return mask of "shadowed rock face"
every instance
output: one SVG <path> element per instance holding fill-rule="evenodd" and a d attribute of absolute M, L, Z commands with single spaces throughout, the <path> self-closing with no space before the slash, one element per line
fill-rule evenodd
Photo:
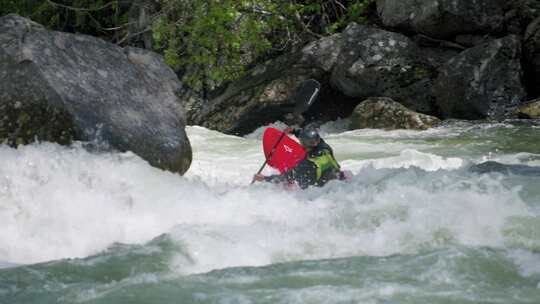
<path fill-rule="evenodd" d="M 523 40 L 523 51 L 525 74 L 526 72 L 528 86 L 530 93 L 534 96 L 540 96 L 540 16 L 528 25 Z"/>
<path fill-rule="evenodd" d="M 15 15 L 8 15 L 0 19 L 0 139 L 13 145 L 31 142 L 37 139 L 67 144 L 73 140 L 89 141 L 97 138 L 105 141 L 115 148 L 122 151 L 131 150 L 155 166 L 182 174 L 189 168 L 191 161 L 191 147 L 185 132 L 185 120 L 182 105 L 176 94 L 182 87 L 176 76 L 157 54 L 134 48 L 124 49 L 89 36 L 52 32 L 29 20 Z"/>
<path fill-rule="evenodd" d="M 300 53 L 292 53 L 258 66 L 241 79 L 230 84 L 219 96 L 207 101 L 202 101 L 194 97 L 189 103 L 189 118 L 190 124 L 196 124 L 230 134 L 245 134 L 251 132 L 260 126 L 279 120 L 284 120 L 286 115 L 293 112 L 296 105 L 294 98 L 294 93 L 299 84 L 303 81 L 310 78 L 320 79 L 323 70 L 302 62 Z"/>
<path fill-rule="evenodd" d="M 501 0 L 398 0 L 377 0 L 377 9 L 384 25 L 406 32 L 421 33 L 430 36 L 440 38 L 449 38 L 461 34 L 474 33 L 479 34 L 498 33 L 503 29 L 505 1 Z"/>
<path fill-rule="evenodd" d="M 521 82 L 522 74 L 520 59 L 521 50 L 518 38 L 512 35 L 507 37 L 489 42 L 467 50 L 452 59 L 442 67 L 435 83 L 434 90 L 441 113 L 446 118 L 478 119 L 487 117 L 494 118 L 504 118 L 511 111 L 522 102 L 525 96 L 525 91 Z"/>

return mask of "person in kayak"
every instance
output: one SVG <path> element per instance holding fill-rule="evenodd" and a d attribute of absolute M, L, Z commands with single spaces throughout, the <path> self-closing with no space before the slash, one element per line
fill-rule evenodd
<path fill-rule="evenodd" d="M 322 186 L 332 179 L 345 179 L 338 163 L 335 159 L 332 148 L 321 138 L 315 127 L 308 126 L 301 129 L 286 128 L 284 132 L 289 134 L 292 133 L 299 139 L 301 144 L 306 149 L 306 155 L 305 159 L 299 162 L 293 169 L 289 170 L 282 174 L 267 176 L 260 174 L 254 176 L 254 181 L 263 181 L 275 183 L 288 182 L 296 182 L 301 189 L 304 189 L 311 185 Z"/>

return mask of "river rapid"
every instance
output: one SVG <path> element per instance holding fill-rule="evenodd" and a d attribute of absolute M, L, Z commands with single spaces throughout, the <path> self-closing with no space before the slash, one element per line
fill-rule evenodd
<path fill-rule="evenodd" d="M 154 168 L 132 153 L 90 152 L 80 143 L 65 147 L 50 143 L 37 143 L 15 149 L 0 144 L 0 303 L 146 303 L 430 303 L 540 303 L 540 124 L 528 122 L 482 123 L 449 122 L 438 128 L 425 131 L 345 130 L 347 120 L 322 125 L 321 134 L 332 147 L 342 167 L 355 173 L 350 183 L 333 181 L 324 187 L 292 191 L 273 184 L 259 183 L 250 186 L 251 178 L 264 161 L 261 142 L 263 128 L 243 137 L 226 135 L 197 126 L 186 127 L 193 149 L 193 164 L 184 177 Z M 519 168 L 510 172 L 477 172 L 470 167 L 486 161 L 495 161 Z M 286 126 L 278 122 L 272 126 L 282 128 Z"/>

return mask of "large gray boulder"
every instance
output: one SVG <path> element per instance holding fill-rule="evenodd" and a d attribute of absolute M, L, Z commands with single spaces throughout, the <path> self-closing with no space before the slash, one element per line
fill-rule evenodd
<path fill-rule="evenodd" d="M 419 33 L 438 38 L 451 38 L 459 34 L 473 33 L 478 34 L 498 33 L 503 30 L 504 20 L 504 13 L 505 0 L 389 0 L 377 0 L 377 11 L 384 25 L 406 32 Z"/>
<path fill-rule="evenodd" d="M 342 34 L 342 42 L 341 51 L 335 65 L 332 70 L 331 78 L 332 84 L 347 96 L 365 98 L 372 96 L 388 96 L 414 110 L 424 112 L 431 112 L 432 108 L 430 93 L 431 79 L 435 71 L 434 67 L 423 57 L 423 53 L 412 40 L 401 34 L 386 31 L 351 23 Z"/>
<path fill-rule="evenodd" d="M 409 129 L 424 130 L 433 127 L 438 126 L 441 122 L 438 118 L 431 116 L 415 112 L 394 101 L 390 98 L 384 97 L 371 97 L 359 104 L 354 110 L 350 118 L 350 129 L 360 129 L 364 128 L 392 130 L 397 129 Z"/>
<path fill-rule="evenodd" d="M 440 69 L 434 88 L 437 104 L 444 118 L 478 119 L 487 118 L 501 119 L 510 114 L 516 106 L 520 104 L 525 96 L 525 91 L 521 82 L 522 70 L 520 61 L 521 53 L 520 42 L 517 37 L 511 35 L 467 50 L 452 59 Z"/>
<path fill-rule="evenodd" d="M 184 173 L 190 166 L 192 155 L 190 144 L 185 132 L 185 120 L 182 105 L 175 93 L 181 89 L 181 84 L 174 73 L 157 54 L 139 49 L 129 48 L 124 49 L 93 37 L 48 31 L 40 25 L 16 15 L 8 15 L 0 18 L 0 140 L 13 145 L 31 142 L 36 139 L 67 144 L 73 140 L 91 141 L 97 138 L 109 143 L 112 147 L 122 151 L 130 150 L 147 160 L 152 165 L 175 172 Z"/>

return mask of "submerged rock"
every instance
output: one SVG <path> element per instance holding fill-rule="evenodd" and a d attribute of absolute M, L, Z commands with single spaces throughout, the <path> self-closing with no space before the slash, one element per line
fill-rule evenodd
<path fill-rule="evenodd" d="M 13 145 L 29 143 L 37 139 L 67 144 L 74 140 L 90 141 L 97 139 L 105 141 L 120 151 L 131 150 L 155 166 L 176 172 L 183 173 L 189 168 L 192 156 L 191 147 L 185 131 L 185 120 L 182 105 L 175 93 L 182 87 L 174 73 L 156 53 L 134 48 L 122 48 L 93 37 L 48 31 L 42 26 L 27 19 L 14 15 L 8 15 L 0 18 L 0 140 Z"/>
<path fill-rule="evenodd" d="M 540 167 L 512 164 L 504 164 L 493 161 L 489 161 L 482 163 L 471 166 L 469 170 L 473 172 L 479 173 L 481 174 L 495 172 L 505 174 L 511 174 L 531 176 L 540 176 Z"/>
<path fill-rule="evenodd" d="M 373 97 L 364 101 L 357 106 L 350 118 L 351 122 L 350 129 L 371 128 L 379 128 L 388 130 L 399 129 L 413 129 L 422 130 L 437 126 L 441 122 L 438 118 L 412 111 L 400 104 L 387 97 Z"/>

